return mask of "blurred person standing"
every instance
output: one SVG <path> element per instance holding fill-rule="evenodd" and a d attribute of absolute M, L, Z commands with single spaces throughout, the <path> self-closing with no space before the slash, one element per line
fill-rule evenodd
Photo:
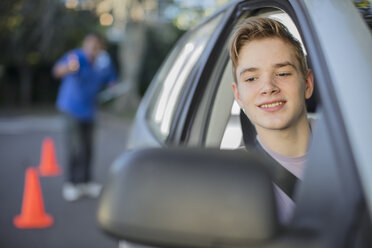
<path fill-rule="evenodd" d="M 61 84 L 58 94 L 56 105 L 58 110 L 62 112 L 66 123 L 66 141 L 68 156 L 68 164 L 67 177 L 62 189 L 62 194 L 65 200 L 69 201 L 73 201 L 77 200 L 83 196 L 96 197 L 100 194 L 101 189 L 101 185 L 92 181 L 92 167 L 91 165 L 92 159 L 94 125 L 97 105 L 96 101 L 99 92 L 103 87 L 113 85 L 117 80 L 117 74 L 112 61 L 109 55 L 104 49 L 104 41 L 102 37 L 95 33 L 90 33 L 84 38 L 82 46 L 66 53 L 63 57 L 58 60 L 53 67 L 52 72 L 55 77 L 61 80 Z"/>

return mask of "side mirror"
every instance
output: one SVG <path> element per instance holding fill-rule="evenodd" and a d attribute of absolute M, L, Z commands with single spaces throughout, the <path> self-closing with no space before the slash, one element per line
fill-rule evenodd
<path fill-rule="evenodd" d="M 175 148 L 163 149 L 155 148 L 128 152 L 115 162 L 101 196 L 98 211 L 98 221 L 102 229 L 109 234 L 117 238 L 146 245 L 197 247 L 230 246 L 243 246 L 270 240 L 278 231 L 279 227 L 276 211 L 272 180 L 262 160 L 247 151 L 228 151 Z"/>

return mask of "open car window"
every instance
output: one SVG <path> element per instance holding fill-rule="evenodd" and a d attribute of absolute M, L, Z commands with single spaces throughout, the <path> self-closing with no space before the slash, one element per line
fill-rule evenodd
<path fill-rule="evenodd" d="M 235 149 L 244 146 L 240 120 L 239 116 L 240 114 L 240 110 L 238 105 L 234 99 L 231 85 L 233 81 L 231 61 L 229 60 L 224 68 L 224 69 L 216 95 L 213 107 L 211 111 L 211 118 L 214 120 L 209 123 L 208 133 L 206 140 L 206 146 L 218 146 L 222 149 Z M 288 14 L 280 10 L 267 11 L 263 10 L 258 16 L 268 17 L 281 22 L 285 25 L 295 38 L 299 40 L 302 45 L 305 55 L 307 55 L 307 52 L 300 35 L 296 26 Z M 316 119 L 317 117 L 315 110 L 314 103 L 309 104 L 308 112 L 309 118 Z M 312 97 L 311 101 L 315 101 L 315 97 Z M 225 123 L 223 128 L 221 123 Z M 226 48 L 227 50 L 227 43 Z"/>

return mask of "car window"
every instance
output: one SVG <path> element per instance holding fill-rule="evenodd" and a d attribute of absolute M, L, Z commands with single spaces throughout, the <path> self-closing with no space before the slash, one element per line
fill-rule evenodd
<path fill-rule="evenodd" d="M 220 146 L 221 149 L 235 149 L 243 145 L 242 141 L 243 135 L 241 126 L 239 118 L 240 110 L 240 108 L 235 100 L 234 101 L 231 109 L 230 116 L 230 117 L 225 129 L 224 132 Z"/>
<path fill-rule="evenodd" d="M 155 134 L 159 139 L 164 140 L 168 137 L 178 101 L 185 84 L 190 74 L 204 50 L 209 40 L 213 33 L 213 31 L 220 21 L 222 14 L 220 14 L 188 35 L 188 36 L 177 44 L 164 64 L 155 79 L 156 83 L 156 94 L 153 95 L 151 106 L 147 115 L 148 122 Z"/>
<path fill-rule="evenodd" d="M 242 131 L 239 117 L 240 111 L 239 107 L 235 100 L 231 104 L 231 109 L 229 118 L 224 129 L 222 139 L 220 143 L 220 149 L 236 149 L 244 145 L 243 142 L 243 135 Z M 305 55 L 307 55 L 306 49 L 303 44 L 302 39 L 294 23 L 288 14 L 284 12 L 277 10 L 279 11 L 265 12 L 259 15 L 261 16 L 268 17 L 274 19 L 283 23 L 293 35 L 297 39 L 299 40 L 302 45 Z M 230 89 L 232 95 L 231 84 L 233 80 L 231 75 L 226 81 L 221 80 L 221 84 L 229 84 Z M 231 63 L 229 62 L 226 67 L 225 74 L 231 74 Z M 316 114 L 310 111 L 309 116 L 311 118 L 317 118 Z"/>

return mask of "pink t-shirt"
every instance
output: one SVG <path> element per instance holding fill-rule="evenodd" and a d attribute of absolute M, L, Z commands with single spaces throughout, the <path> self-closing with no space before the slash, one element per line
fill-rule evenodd
<path fill-rule="evenodd" d="M 275 152 L 265 146 L 260 140 L 257 135 L 257 139 L 259 143 L 266 152 L 279 163 L 294 175 L 301 180 L 303 177 L 304 168 L 306 160 L 306 154 L 302 156 L 296 157 L 291 157 L 282 155 Z M 275 194 L 278 208 L 278 213 L 279 219 L 281 223 L 288 223 L 292 216 L 295 206 L 295 204 L 291 198 L 285 193 L 274 183 Z"/>

